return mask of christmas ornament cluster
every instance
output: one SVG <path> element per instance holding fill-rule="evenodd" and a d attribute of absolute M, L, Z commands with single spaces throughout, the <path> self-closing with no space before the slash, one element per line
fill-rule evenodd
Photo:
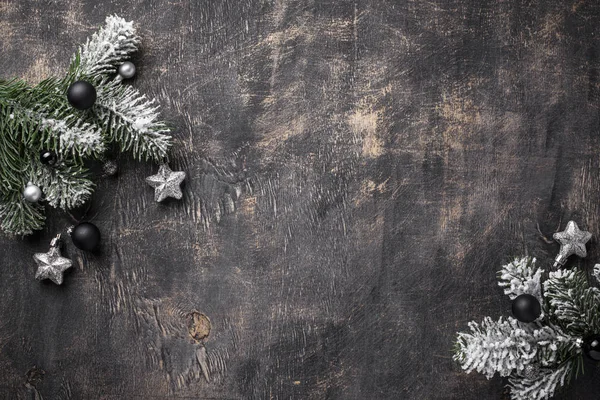
<path fill-rule="evenodd" d="M 553 237 L 561 244 L 551 272 L 547 273 L 536 265 L 536 259 L 531 257 L 518 258 L 503 267 L 498 273 L 499 284 L 512 301 L 512 316 L 494 321 L 488 316 L 481 323 L 469 322 L 469 332 L 459 332 L 456 343 L 454 358 L 468 374 L 473 371 L 485 374 L 488 379 L 497 374 L 507 378 L 512 400 L 541 400 L 551 398 L 557 389 L 569 382 L 572 377 L 583 371 L 583 356 L 595 362 L 600 361 L 600 289 L 591 285 L 586 272 L 578 268 L 563 268 L 570 255 L 587 257 L 586 244 L 591 238 L 591 233 L 579 229 L 575 222 L 570 221 L 564 231 L 555 233 Z M 600 264 L 596 264 L 592 276 L 600 283 Z"/>
<path fill-rule="evenodd" d="M 132 23 L 117 16 L 109 16 L 104 26 L 80 47 L 72 59 L 67 74 L 61 78 L 49 78 L 32 87 L 22 80 L 0 80 L 0 229 L 8 234 L 27 235 L 44 227 L 46 206 L 66 210 L 72 209 L 85 203 L 93 193 L 94 185 L 88 166 L 90 160 L 103 160 L 107 148 L 113 144 L 122 152 L 130 153 L 135 159 L 153 161 L 164 165 L 168 157 L 168 151 L 172 144 L 169 127 L 159 119 L 158 108 L 154 100 L 147 97 L 125 81 L 135 76 L 136 67 L 129 59 L 141 43 Z M 148 183 L 155 188 L 157 200 L 161 201 L 168 197 L 182 198 L 178 186 L 186 175 L 182 172 L 173 172 L 166 166 L 161 166 L 160 179 L 153 176 L 148 178 Z M 117 174 L 116 163 L 106 162 L 103 169 L 106 176 Z"/>
<path fill-rule="evenodd" d="M 132 24 L 117 16 L 110 16 L 103 27 L 81 46 L 71 61 L 67 74 L 62 78 L 49 78 L 32 87 L 22 80 L 0 80 L 0 229 L 8 234 L 27 235 L 44 227 L 44 206 L 67 210 L 80 206 L 92 196 L 94 185 L 87 166 L 89 160 L 104 160 L 102 167 L 104 176 L 114 176 L 118 170 L 117 162 L 103 159 L 105 151 L 113 143 L 123 152 L 129 152 L 135 159 L 153 161 L 161 164 L 158 173 L 147 178 L 147 182 L 155 191 L 155 199 L 160 202 L 168 198 L 182 199 L 181 186 L 186 173 L 171 170 L 166 163 L 168 151 L 172 144 L 169 128 L 159 118 L 156 102 L 123 81 L 135 77 L 136 67 L 129 59 L 138 48 L 140 40 Z M 37 265 L 36 280 L 48 279 L 57 284 L 62 284 L 64 272 L 72 266 L 72 262 L 61 254 L 62 233 L 52 240 L 48 253 L 36 253 L 33 258 Z M 100 246 L 101 232 L 92 222 L 85 221 L 67 230 L 74 246 L 83 251 L 94 251 Z"/>

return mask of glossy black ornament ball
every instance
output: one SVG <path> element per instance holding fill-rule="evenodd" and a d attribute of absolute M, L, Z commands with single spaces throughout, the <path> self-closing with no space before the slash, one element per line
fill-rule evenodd
<path fill-rule="evenodd" d="M 536 320 L 541 314 L 541 307 L 540 303 L 537 298 L 529 294 L 521 294 L 514 299 L 512 305 L 512 312 L 515 318 L 520 321 L 528 323 Z"/>
<path fill-rule="evenodd" d="M 97 226 L 91 223 L 87 222 L 82 222 L 74 227 L 70 234 L 73 244 L 78 248 L 82 250 L 90 251 L 96 249 L 100 242 L 101 236 L 100 231 Z"/>
<path fill-rule="evenodd" d="M 58 159 L 56 153 L 50 150 L 42 150 L 40 153 L 40 160 L 42 164 L 49 166 L 54 166 L 56 163 Z"/>
<path fill-rule="evenodd" d="M 86 81 L 76 81 L 69 86 L 67 93 L 67 98 L 69 102 L 73 107 L 77 109 L 82 110 L 88 109 L 93 106 L 96 100 L 96 90 L 92 84 Z"/>
<path fill-rule="evenodd" d="M 600 334 L 594 335 L 584 339 L 583 349 L 585 354 L 591 359 L 595 361 L 600 361 Z"/>

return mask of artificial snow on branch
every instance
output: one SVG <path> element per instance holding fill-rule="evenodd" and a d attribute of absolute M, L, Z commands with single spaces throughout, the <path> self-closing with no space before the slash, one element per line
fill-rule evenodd
<path fill-rule="evenodd" d="M 119 64 L 130 58 L 133 53 L 137 51 L 140 41 L 132 22 L 125 21 L 124 19 L 117 16 L 110 16 L 106 18 L 105 25 L 89 38 L 86 42 L 78 51 L 71 62 L 70 71 L 74 74 L 74 78 L 79 79 L 83 77 L 88 78 L 94 78 L 114 74 Z"/>
<path fill-rule="evenodd" d="M 578 269 L 566 270 L 561 269 L 550 273 L 549 279 L 544 282 L 544 287 L 545 297 L 549 300 L 550 310 L 552 317 L 563 329 L 571 334 L 583 337 L 600 332 L 600 290 L 594 287 L 590 287 L 587 282 L 587 277 L 585 273 Z"/>
<path fill-rule="evenodd" d="M 568 360 L 554 369 L 536 370 L 531 377 L 525 377 L 517 375 L 509 377 L 509 383 L 511 390 L 511 397 L 515 400 L 543 400 L 548 399 L 553 396 L 557 388 L 566 384 L 569 380 L 574 368 L 576 360 Z"/>
<path fill-rule="evenodd" d="M 536 259 L 529 257 L 523 257 L 515 260 L 508 264 L 504 265 L 499 273 L 499 286 L 504 287 L 504 293 L 512 300 L 522 294 L 530 294 L 541 300 L 541 276 L 544 271 L 535 267 Z"/>
<path fill-rule="evenodd" d="M 119 143 L 121 151 L 131 151 L 135 158 L 141 160 L 153 159 L 158 160 L 164 159 L 171 144 L 170 137 L 166 135 L 169 131 L 165 124 L 159 120 L 158 108 L 153 100 L 148 99 L 133 87 L 122 85 L 117 79 L 109 82 L 105 82 L 100 86 L 99 97 L 95 110 L 97 117 L 108 129 L 107 133 L 110 141 Z"/>
<path fill-rule="evenodd" d="M 547 365 L 551 365 L 558 362 L 558 355 L 555 351 L 565 343 L 570 343 L 570 338 L 565 335 L 556 327 L 522 323 L 511 317 L 505 319 L 501 318 L 497 321 L 493 321 L 490 317 L 486 317 L 481 324 L 474 322 L 469 323 L 470 332 L 462 332 L 458 334 L 457 345 L 454 358 L 459 362 L 467 373 L 474 371 L 485 374 L 488 379 L 498 372 L 500 376 L 510 376 L 514 371 L 521 372 L 528 364 L 537 363 Z"/>
<path fill-rule="evenodd" d="M 94 186 L 93 182 L 89 179 L 87 169 L 81 167 L 75 164 L 64 164 L 56 168 L 50 169 L 38 163 L 38 165 L 33 168 L 31 181 L 37 182 L 45 195 L 45 199 L 51 207 L 60 208 L 64 210 L 72 209 L 81 205 L 90 198 L 93 192 Z"/>

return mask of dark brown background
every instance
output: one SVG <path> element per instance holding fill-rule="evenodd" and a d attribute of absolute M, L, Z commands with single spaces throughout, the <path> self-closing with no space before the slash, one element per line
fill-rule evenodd
<path fill-rule="evenodd" d="M 450 358 L 455 331 L 466 329 L 468 320 L 509 315 L 509 302 L 496 285 L 495 274 L 502 263 L 525 252 L 548 264 L 559 247 L 543 240 L 572 218 L 594 234 L 588 259 L 569 262 L 590 268 L 598 258 L 600 179 L 600 48 L 599 44 L 600 6 L 596 1 L 481 1 L 376 1 L 268 0 L 123 1 L 0 1 L 0 69 L 4 77 L 23 77 L 33 82 L 65 71 L 74 49 L 113 12 L 138 22 L 144 46 L 136 61 L 140 73 L 133 84 L 160 101 L 166 118 L 175 126 L 176 147 L 172 166 L 189 173 L 183 201 L 157 205 L 145 180 L 157 167 L 120 157 L 118 178 L 98 178 L 98 189 L 87 216 L 101 228 L 104 239 L 101 254 L 87 254 L 66 246 L 75 266 L 62 287 L 35 281 L 32 253 L 47 250 L 49 239 L 82 216 L 51 212 L 45 232 L 24 240 L 1 237 L 0 304 L 0 397 L 60 399 L 204 398 L 301 399 L 505 399 L 502 379 L 463 374 Z M 600 395 L 600 370 L 588 363 L 586 373 L 566 390 L 560 399 L 597 399 Z M 209 337 L 197 322 L 206 314 L 213 325 Z"/>

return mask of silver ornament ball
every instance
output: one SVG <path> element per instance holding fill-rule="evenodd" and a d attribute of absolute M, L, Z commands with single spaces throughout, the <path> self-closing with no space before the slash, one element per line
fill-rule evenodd
<path fill-rule="evenodd" d="M 30 182 L 27 185 L 23 192 L 23 196 L 25 200 L 29 202 L 34 203 L 38 202 L 41 198 L 42 197 L 42 193 L 41 189 L 37 186 Z"/>
<path fill-rule="evenodd" d="M 118 71 L 119 75 L 124 79 L 129 79 L 135 76 L 136 70 L 135 66 L 132 62 L 128 61 L 127 61 L 125 62 L 119 66 Z"/>

